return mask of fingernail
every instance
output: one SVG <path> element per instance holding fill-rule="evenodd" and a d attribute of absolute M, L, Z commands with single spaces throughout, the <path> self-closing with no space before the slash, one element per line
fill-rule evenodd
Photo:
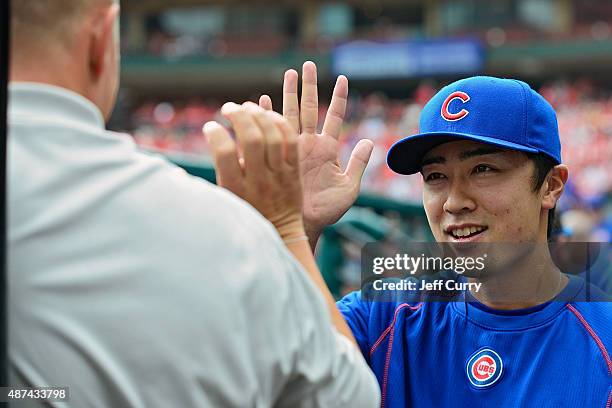
<path fill-rule="evenodd" d="M 240 106 L 233 102 L 227 102 L 222 106 L 221 111 L 223 113 L 227 113 L 236 110 Z"/>
<path fill-rule="evenodd" d="M 216 127 L 220 125 L 214 121 L 209 121 L 204 124 L 202 128 L 202 131 L 208 141 L 210 141 L 210 134 Z"/>

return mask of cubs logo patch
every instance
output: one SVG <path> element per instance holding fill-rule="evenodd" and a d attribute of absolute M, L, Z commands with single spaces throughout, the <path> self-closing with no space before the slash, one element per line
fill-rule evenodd
<path fill-rule="evenodd" d="M 473 386 L 480 389 L 489 387 L 496 383 L 501 377 L 503 369 L 503 363 L 500 356 L 493 350 L 489 348 L 482 348 L 471 355 L 466 364 L 466 372 L 468 379 Z"/>
<path fill-rule="evenodd" d="M 449 107 L 450 103 L 454 100 L 457 99 L 464 103 L 468 102 L 470 100 L 470 96 L 466 93 L 461 91 L 457 91 L 452 93 L 447 97 L 442 105 L 441 111 L 441 115 L 445 120 L 450 121 L 457 121 L 463 118 L 469 114 L 469 111 L 465 109 L 461 109 L 460 111 L 454 113 L 450 112 Z"/>

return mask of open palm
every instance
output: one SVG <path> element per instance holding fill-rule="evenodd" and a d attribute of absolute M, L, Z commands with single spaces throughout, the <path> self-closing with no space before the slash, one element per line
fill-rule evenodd
<path fill-rule="evenodd" d="M 363 173 L 369 160 L 374 144 L 366 139 L 360 141 L 352 151 L 347 167 L 343 170 L 340 165 L 338 156 L 340 147 L 339 137 L 345 114 L 348 92 L 348 80 L 343 76 L 339 76 L 335 85 L 332 98 L 321 132 L 317 134 L 318 109 L 317 72 L 315 63 L 307 62 L 303 64 L 302 79 L 302 96 L 298 103 L 298 73 L 294 70 L 290 70 L 285 73 L 283 91 L 283 114 L 299 133 L 300 169 L 304 195 L 304 222 L 306 230 L 313 243 L 324 227 L 334 223 L 347 211 L 357 198 Z M 272 109 L 271 99 L 265 95 L 260 98 L 260 105 L 267 109 Z"/>

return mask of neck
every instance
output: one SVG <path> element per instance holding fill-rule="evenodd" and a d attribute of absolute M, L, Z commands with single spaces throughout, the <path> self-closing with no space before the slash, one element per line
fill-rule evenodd
<path fill-rule="evenodd" d="M 547 244 L 537 243 L 534 248 L 529 248 L 527 253 L 523 252 L 517 256 L 506 266 L 477 278 L 469 278 L 469 281 L 482 283 L 478 292 L 470 292 L 478 301 L 489 307 L 500 310 L 509 310 L 533 307 L 549 301 L 562 291 L 568 280 L 560 271 L 551 259 Z"/>
<path fill-rule="evenodd" d="M 60 52 L 57 50 L 50 56 L 48 52 L 44 54 L 38 54 L 33 51 L 27 51 L 23 50 L 22 52 L 15 52 L 11 60 L 9 81 L 14 82 L 34 82 L 57 86 L 70 90 L 83 96 L 91 100 L 85 76 L 75 68 L 84 66 L 80 61 L 76 61 L 67 53 Z M 35 62 L 29 55 L 37 55 L 39 56 Z M 48 61 L 46 64 L 39 61 Z"/>

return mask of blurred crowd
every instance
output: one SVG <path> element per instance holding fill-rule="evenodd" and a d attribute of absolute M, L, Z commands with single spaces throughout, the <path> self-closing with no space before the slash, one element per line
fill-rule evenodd
<path fill-rule="evenodd" d="M 347 37 L 334 37 L 327 35 L 320 35 L 308 40 L 293 39 L 284 34 L 263 31 L 257 35 L 258 41 L 253 43 L 250 35 L 219 35 L 208 37 L 201 37 L 188 34 L 178 34 L 158 29 L 147 34 L 144 46 L 140 49 L 126 45 L 124 49 L 129 53 L 145 52 L 149 54 L 171 59 L 194 56 L 212 57 L 216 58 L 234 56 L 279 54 L 297 49 L 307 52 L 324 53 L 330 52 L 336 45 L 349 41 L 365 40 L 376 41 L 389 41 L 408 38 L 422 38 L 424 34 L 417 29 L 407 30 L 403 25 L 394 25 L 385 19 L 370 29 L 355 33 Z M 520 44 L 532 41 L 547 41 L 560 43 L 569 40 L 588 40 L 603 41 L 612 38 L 612 27 L 607 21 L 597 21 L 590 24 L 575 25 L 572 30 L 566 33 L 549 32 L 517 27 L 496 27 L 479 30 L 469 29 L 459 30 L 452 34 L 458 37 L 464 36 L 478 39 L 487 46 L 496 48 L 505 45 Z"/>
<path fill-rule="evenodd" d="M 563 198 L 558 207 L 561 212 L 572 210 L 581 212 L 577 219 L 588 220 L 592 231 L 603 225 L 608 225 L 597 233 L 597 240 L 609 241 L 612 228 L 610 224 L 610 195 L 612 191 L 612 121 L 612 92 L 599 90 L 584 79 L 570 83 L 560 81 L 545 85 L 539 91 L 554 107 L 557 112 L 563 151 L 563 161 L 570 167 L 570 180 Z M 421 108 L 438 89 L 432 84 L 423 81 L 416 89 L 411 98 L 402 100 L 390 99 L 383 95 L 375 93 L 364 96 L 351 96 L 348 106 L 346 121 L 342 134 L 341 161 L 346 162 L 353 147 L 359 139 L 367 138 L 374 141 L 376 148 L 363 180 L 363 191 L 379 194 L 399 200 L 419 203 L 421 199 L 422 180 L 420 175 L 408 176 L 399 176 L 390 171 L 385 164 L 386 151 L 398 138 L 418 132 L 418 121 Z M 134 109 L 124 129 L 130 130 L 139 144 L 144 147 L 162 151 L 187 153 L 206 158 L 208 151 L 208 146 L 201 133 L 202 124 L 210 120 L 221 120 L 218 113 L 220 104 L 195 99 L 187 101 L 173 102 L 167 101 L 147 102 Z M 323 122 L 327 106 L 321 105 L 319 123 Z"/>

